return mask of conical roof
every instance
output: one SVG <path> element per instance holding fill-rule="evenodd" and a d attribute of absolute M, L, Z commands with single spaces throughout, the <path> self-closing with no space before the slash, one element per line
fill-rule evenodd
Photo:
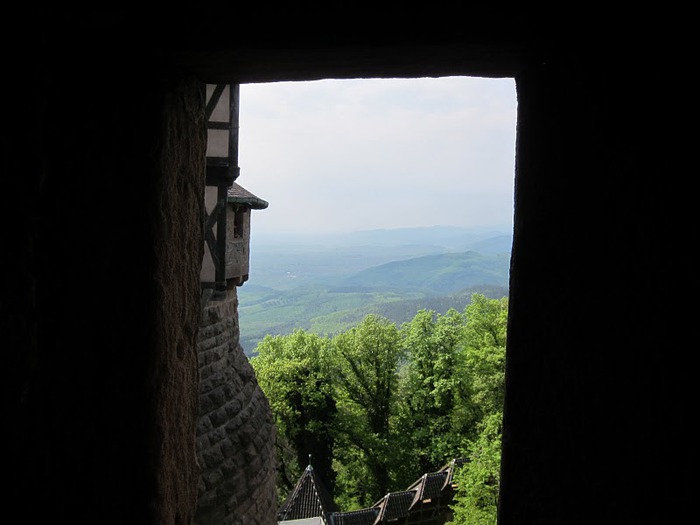
<path fill-rule="evenodd" d="M 278 512 L 278 522 L 319 517 L 327 524 L 329 514 L 339 509 L 312 466 L 309 464 L 290 493 Z"/>

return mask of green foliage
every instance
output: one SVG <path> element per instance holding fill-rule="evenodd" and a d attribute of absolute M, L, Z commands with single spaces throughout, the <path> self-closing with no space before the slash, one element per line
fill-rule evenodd
<path fill-rule="evenodd" d="M 292 488 L 302 470 L 307 466 L 309 456 L 313 454 L 315 468 L 332 494 L 336 476 L 331 466 L 335 441 L 336 405 L 330 380 L 327 339 L 299 330 L 287 336 L 268 336 L 260 343 L 258 355 L 250 360 L 262 389 L 270 402 L 278 430 L 278 463 L 281 473 L 279 482 L 281 491 L 285 492 Z"/>
<path fill-rule="evenodd" d="M 465 332 L 465 358 L 464 369 L 472 374 L 472 406 L 479 414 L 476 428 L 479 434 L 466 445 L 464 455 L 470 460 L 460 471 L 456 479 L 458 489 L 453 506 L 454 518 L 451 523 L 455 525 L 495 525 L 497 518 L 497 506 L 500 477 L 502 414 L 505 389 L 505 354 L 508 302 L 507 298 L 491 299 L 475 294 L 465 310 L 467 321 Z"/>
<path fill-rule="evenodd" d="M 443 315 L 427 310 L 420 310 L 411 322 L 402 325 L 402 341 L 407 353 L 407 362 L 402 383 L 402 397 L 403 402 L 397 424 L 401 433 L 408 438 L 404 445 L 411 468 L 402 474 L 403 481 L 407 482 L 426 472 L 434 470 L 458 455 L 460 445 L 469 429 L 468 422 L 454 417 L 457 407 L 470 402 L 468 376 L 462 373 L 462 363 L 465 317 L 455 309 L 451 309 Z"/>
<path fill-rule="evenodd" d="M 458 486 L 452 507 L 454 514 L 450 525 L 497 525 L 497 507 L 500 482 L 501 442 L 502 424 L 502 412 L 499 411 L 486 416 L 479 426 L 480 431 L 477 439 L 469 443 L 466 456 L 469 461 L 457 471 L 454 480 Z"/>
<path fill-rule="evenodd" d="M 339 413 L 339 428 L 345 447 L 338 447 L 337 459 L 347 466 L 347 473 L 358 488 L 356 498 L 362 504 L 367 504 L 389 491 L 390 475 L 394 457 L 394 436 L 391 432 L 390 421 L 395 410 L 399 379 L 398 369 L 402 354 L 399 331 L 394 323 L 375 315 L 367 315 L 359 325 L 335 336 L 331 341 L 336 364 L 334 380 Z"/>
<path fill-rule="evenodd" d="M 286 336 L 266 336 L 258 346 L 258 355 L 251 358 L 260 384 L 270 401 L 277 422 L 280 475 L 280 489 L 286 494 L 308 461 L 308 454 L 313 454 L 313 464 L 343 510 L 353 510 L 371 505 L 389 491 L 402 490 L 426 472 L 435 471 L 453 458 L 466 457 L 470 460 L 459 472 L 459 493 L 455 505 L 455 524 L 494 524 L 499 485 L 501 414 L 503 403 L 506 330 L 508 298 L 492 299 L 475 292 L 462 311 L 452 307 L 443 313 L 422 309 L 401 326 L 381 315 L 367 314 L 359 323 L 334 335 L 321 336 L 298 329 Z"/>
<path fill-rule="evenodd" d="M 471 303 L 464 309 L 467 320 L 465 335 L 466 347 L 464 369 L 471 372 L 473 379 L 473 403 L 479 407 L 484 416 L 502 410 L 505 392 L 505 354 L 508 308 L 508 299 L 505 297 L 498 300 L 488 299 L 481 295 L 473 294 Z"/>

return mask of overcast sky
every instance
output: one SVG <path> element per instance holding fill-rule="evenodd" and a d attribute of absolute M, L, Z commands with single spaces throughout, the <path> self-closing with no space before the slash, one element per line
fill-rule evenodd
<path fill-rule="evenodd" d="M 240 87 L 239 177 L 236 182 L 269 203 L 268 209 L 252 211 L 252 229 L 255 234 L 294 232 L 325 233 L 384 228 L 444 225 L 512 227 L 516 109 L 514 79 L 489 79 L 462 77 L 431 79 L 371 79 L 245 84 Z"/>

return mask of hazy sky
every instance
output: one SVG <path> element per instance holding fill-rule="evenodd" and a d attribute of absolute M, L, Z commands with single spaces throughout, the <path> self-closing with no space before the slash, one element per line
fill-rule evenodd
<path fill-rule="evenodd" d="M 368 229 L 442 225 L 459 226 L 512 226 L 516 111 L 514 79 L 494 79 L 450 77 L 435 79 L 371 79 L 245 84 L 240 87 L 239 184 L 270 203 L 266 210 L 252 210 L 253 233 L 311 232 L 315 233 L 342 232 Z"/>

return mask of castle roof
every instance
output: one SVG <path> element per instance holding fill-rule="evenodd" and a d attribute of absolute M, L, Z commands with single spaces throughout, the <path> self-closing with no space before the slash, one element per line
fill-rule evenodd
<path fill-rule="evenodd" d="M 374 523 L 377 524 L 388 522 L 402 518 L 407 517 L 415 494 L 415 490 L 407 490 L 398 492 L 390 492 L 374 505 L 379 511 Z"/>
<path fill-rule="evenodd" d="M 375 508 L 368 508 L 359 510 L 344 512 L 336 512 L 331 515 L 331 525 L 374 525 L 376 518 L 379 513 L 379 509 Z"/>
<path fill-rule="evenodd" d="M 268 207 L 269 203 L 266 201 L 256 196 L 238 184 L 234 182 L 231 187 L 228 188 L 227 197 L 227 203 L 243 204 L 248 206 L 253 209 L 264 209 Z"/>
<path fill-rule="evenodd" d="M 309 464 L 304 471 L 278 512 L 278 522 L 295 522 L 292 520 L 306 520 L 298 523 L 306 525 L 306 523 L 320 523 L 317 521 L 305 521 L 312 518 L 321 519 L 324 525 L 329 524 L 328 517 L 330 513 L 339 510 L 322 482 L 311 465 Z"/>
<path fill-rule="evenodd" d="M 309 464 L 278 513 L 278 523 L 294 525 L 379 525 L 410 517 L 412 523 L 418 524 L 422 523 L 429 524 L 443 523 L 456 488 L 453 479 L 455 471 L 468 461 L 464 458 L 458 458 L 451 461 L 436 472 L 426 473 L 404 491 L 390 492 L 369 508 L 346 512 L 339 511 L 320 479 Z M 428 512 L 423 512 L 428 509 L 433 509 Z"/>
<path fill-rule="evenodd" d="M 408 489 L 414 492 L 414 497 L 410 507 L 414 506 L 420 502 L 431 500 L 435 498 L 439 498 L 444 487 L 448 474 L 447 470 L 443 470 L 436 472 L 424 474 L 421 478 L 412 484 Z"/>

